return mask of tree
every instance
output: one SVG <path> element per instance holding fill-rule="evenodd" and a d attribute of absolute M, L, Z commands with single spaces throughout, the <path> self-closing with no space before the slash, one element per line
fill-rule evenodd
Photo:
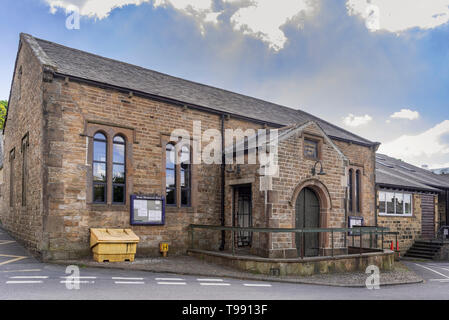
<path fill-rule="evenodd" d="M 8 101 L 4 100 L 0 100 L 0 130 L 3 130 L 5 120 L 8 106 Z"/>

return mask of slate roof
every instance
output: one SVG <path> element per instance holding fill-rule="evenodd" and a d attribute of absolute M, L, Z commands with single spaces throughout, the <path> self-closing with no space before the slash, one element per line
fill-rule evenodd
<path fill-rule="evenodd" d="M 449 180 L 428 170 L 417 167 L 398 159 L 382 154 L 376 153 L 376 184 L 383 186 L 393 186 L 424 191 L 440 191 L 443 189 L 449 189 Z"/>
<path fill-rule="evenodd" d="M 21 39 L 27 41 L 31 46 L 43 65 L 47 66 L 57 74 L 75 77 L 143 93 L 175 100 L 184 103 L 234 115 L 241 116 L 283 126 L 311 121 L 317 122 L 330 137 L 360 144 L 372 146 L 377 144 L 327 122 L 303 111 L 294 109 L 240 94 L 179 78 L 137 66 L 103 57 L 57 44 L 46 40 L 39 39 L 27 34 L 21 34 Z"/>

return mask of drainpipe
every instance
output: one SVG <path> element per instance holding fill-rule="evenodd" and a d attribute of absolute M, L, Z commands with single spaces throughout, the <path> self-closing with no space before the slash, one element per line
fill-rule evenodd
<path fill-rule="evenodd" d="M 221 169 L 221 209 L 220 207 L 221 213 L 221 226 L 225 226 L 225 152 L 224 129 L 224 124 L 225 118 L 224 114 L 222 114 L 221 119 L 221 135 L 222 139 L 221 144 L 222 144 L 221 149 L 222 154 Z M 222 252 L 225 248 L 225 232 L 223 229 L 221 232 L 221 243 L 219 249 Z"/>

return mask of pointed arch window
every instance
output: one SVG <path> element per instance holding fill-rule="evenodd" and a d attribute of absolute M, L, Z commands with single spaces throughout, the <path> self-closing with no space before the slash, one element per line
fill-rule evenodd
<path fill-rule="evenodd" d="M 349 212 L 353 212 L 353 194 L 354 190 L 353 185 L 353 169 L 351 169 L 349 170 L 348 181 L 348 199 Z"/>
<path fill-rule="evenodd" d="M 355 181 L 356 186 L 355 187 L 355 204 L 356 212 L 359 213 L 361 212 L 361 202 L 360 198 L 361 194 L 361 174 L 360 170 L 356 170 Z"/>
<path fill-rule="evenodd" d="M 176 205 L 177 178 L 176 171 L 176 149 L 174 143 L 168 143 L 166 146 L 166 205 Z"/>
<path fill-rule="evenodd" d="M 126 142 L 123 136 L 118 135 L 113 138 L 113 164 L 112 162 L 113 170 L 112 181 L 113 199 L 113 203 L 125 203 L 126 181 Z"/>
<path fill-rule="evenodd" d="M 101 132 L 97 132 L 94 136 L 93 145 L 93 202 L 98 203 L 106 203 L 107 195 L 107 140 L 105 135 Z"/>
<path fill-rule="evenodd" d="M 185 145 L 181 147 L 180 154 L 180 176 L 181 182 L 180 180 L 181 188 L 181 206 L 190 206 L 191 182 L 191 155 L 190 148 Z"/>

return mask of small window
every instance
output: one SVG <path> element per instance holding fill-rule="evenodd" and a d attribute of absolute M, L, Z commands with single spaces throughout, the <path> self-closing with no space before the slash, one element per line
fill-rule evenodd
<path fill-rule="evenodd" d="M 391 192 L 379 191 L 379 214 L 382 215 L 405 216 L 412 216 L 412 194 L 400 192 Z"/>
<path fill-rule="evenodd" d="M 394 193 L 389 192 L 387 193 L 386 194 L 386 206 L 387 210 L 386 213 L 389 214 L 395 214 L 395 198 Z"/>
<path fill-rule="evenodd" d="M 379 192 L 379 212 L 381 213 L 385 213 L 386 211 L 386 193 L 384 192 Z"/>
<path fill-rule="evenodd" d="M 412 199 L 411 194 L 404 194 L 404 214 L 407 215 L 411 215 L 412 213 Z"/>
<path fill-rule="evenodd" d="M 98 203 L 106 203 L 107 177 L 107 140 L 104 134 L 99 132 L 94 135 L 93 152 L 93 202 Z"/>
<path fill-rule="evenodd" d="M 314 159 L 318 159 L 318 142 L 313 140 L 308 139 L 304 139 L 304 156 L 308 158 Z"/>
<path fill-rule="evenodd" d="M 126 166 L 125 162 L 126 156 L 125 151 L 126 147 L 125 140 L 122 136 L 115 136 L 113 140 L 113 174 L 112 179 L 113 199 L 113 203 L 125 203 L 126 176 Z"/>

